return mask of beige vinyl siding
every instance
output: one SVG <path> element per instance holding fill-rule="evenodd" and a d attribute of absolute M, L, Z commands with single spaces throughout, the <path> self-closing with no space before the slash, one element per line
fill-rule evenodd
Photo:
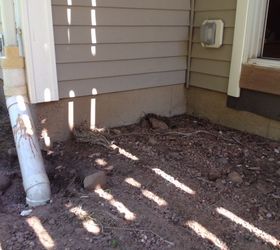
<path fill-rule="evenodd" d="M 195 13 L 194 28 L 192 50 L 190 85 L 221 92 L 227 92 L 232 52 L 233 36 L 234 32 L 236 8 L 237 0 L 196 0 Z M 203 48 L 200 43 L 200 26 L 203 21 L 209 19 L 220 19 L 224 21 L 225 26 L 224 31 L 223 46 L 218 49 Z"/>
<path fill-rule="evenodd" d="M 74 91 L 76 96 L 90 95 L 95 88 L 98 93 L 105 93 L 185 83 L 185 78 L 189 21 L 190 0 L 184 0 L 98 0 L 94 1 L 88 0 L 52 0 L 55 44 L 60 97 L 68 97 L 70 89 Z M 72 5 L 66 4 L 72 1 Z"/>

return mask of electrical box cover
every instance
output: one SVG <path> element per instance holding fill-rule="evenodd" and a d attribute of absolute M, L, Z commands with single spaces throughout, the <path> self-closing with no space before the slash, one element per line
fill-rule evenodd
<path fill-rule="evenodd" d="M 200 34 L 201 44 L 203 47 L 212 48 L 219 48 L 222 46 L 223 42 L 223 36 L 224 28 L 224 24 L 222 20 L 205 20 L 202 24 L 200 30 Z"/>

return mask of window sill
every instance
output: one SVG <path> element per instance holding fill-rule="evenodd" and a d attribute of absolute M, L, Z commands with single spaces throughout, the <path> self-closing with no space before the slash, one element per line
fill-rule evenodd
<path fill-rule="evenodd" d="M 242 70 L 240 80 L 240 88 L 252 90 L 276 95 L 280 95 L 280 63 L 277 61 L 261 59 L 252 59 L 256 61 L 249 60 L 252 63 L 244 64 L 242 66 Z M 275 63 L 272 62 L 278 62 L 278 65 Z"/>
<path fill-rule="evenodd" d="M 255 58 L 257 59 L 250 59 L 248 60 L 248 64 L 254 65 L 267 68 L 271 68 L 278 69 L 280 70 L 280 59 L 276 60 L 260 58 Z"/>

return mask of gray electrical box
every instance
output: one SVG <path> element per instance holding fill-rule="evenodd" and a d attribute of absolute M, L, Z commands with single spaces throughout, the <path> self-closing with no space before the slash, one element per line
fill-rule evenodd
<path fill-rule="evenodd" d="M 219 48 L 222 46 L 223 42 L 223 36 L 224 24 L 222 20 L 205 20 L 202 24 L 200 30 L 200 34 L 201 44 L 203 47 L 212 48 Z"/>

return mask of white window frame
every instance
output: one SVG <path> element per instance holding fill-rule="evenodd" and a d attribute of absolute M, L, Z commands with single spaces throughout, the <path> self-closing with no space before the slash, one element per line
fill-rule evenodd
<path fill-rule="evenodd" d="M 230 72 L 228 92 L 228 95 L 235 97 L 240 97 L 240 90 L 239 83 L 241 74 L 242 64 L 246 63 L 265 67 L 280 68 L 280 60 L 275 60 L 260 58 L 263 48 L 264 35 L 266 23 L 267 9 L 268 4 L 269 0 L 237 0 L 236 18 L 231 65 Z"/>
<path fill-rule="evenodd" d="M 55 53 L 54 36 L 52 15 L 51 0 L 14 0 L 17 16 L 18 23 L 17 24 L 18 29 L 22 30 L 23 47 L 25 59 L 27 80 L 30 102 L 33 103 L 39 103 L 59 100 L 58 85 L 56 63 Z"/>

